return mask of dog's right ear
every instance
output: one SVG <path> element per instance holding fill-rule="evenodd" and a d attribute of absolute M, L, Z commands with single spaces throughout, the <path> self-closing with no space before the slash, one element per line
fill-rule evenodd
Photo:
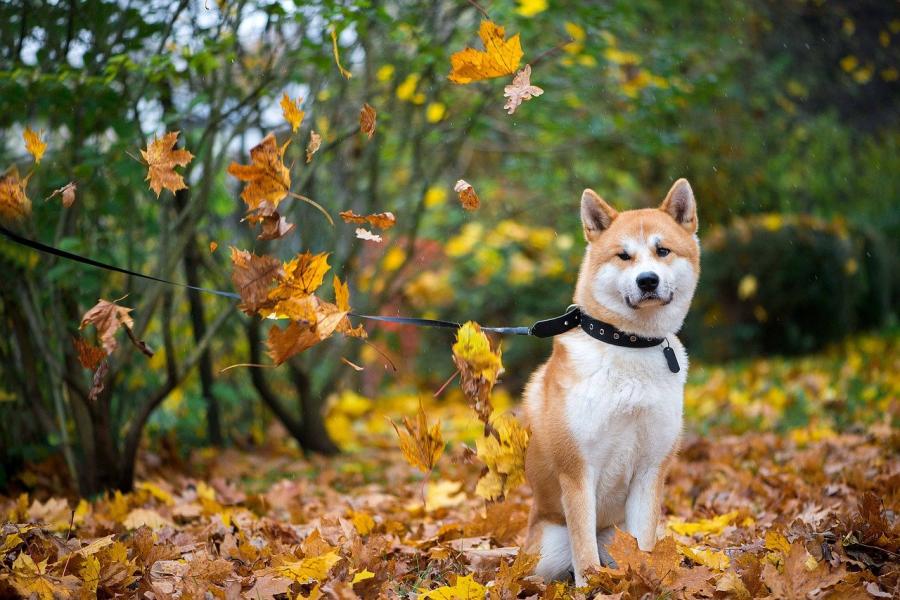
<path fill-rule="evenodd" d="M 611 207 L 598 195 L 592 189 L 585 189 L 582 195 L 581 202 L 581 216 L 585 238 L 589 242 L 595 241 L 602 232 L 607 229 L 618 215 L 617 211 Z"/>

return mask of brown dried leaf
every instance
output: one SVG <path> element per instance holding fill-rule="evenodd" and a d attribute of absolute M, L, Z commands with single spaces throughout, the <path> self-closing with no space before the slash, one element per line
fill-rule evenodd
<path fill-rule="evenodd" d="M 159 196 L 163 188 L 167 189 L 174 193 L 179 190 L 187 188 L 182 176 L 174 171 L 175 166 L 186 166 L 193 158 L 193 154 L 184 149 L 174 149 L 180 131 L 166 133 L 162 138 L 155 138 L 150 142 L 145 150 L 141 150 L 141 155 L 149 167 L 147 176 L 145 180 L 150 181 L 150 188 Z"/>
<path fill-rule="evenodd" d="M 509 114 L 513 114 L 518 107 L 525 101 L 543 94 L 544 90 L 542 88 L 532 85 L 530 81 L 531 71 L 531 66 L 526 64 L 524 68 L 515 75 L 512 85 L 505 86 L 504 91 L 504 97 L 508 98 L 504 106 L 507 110 Z"/>
<path fill-rule="evenodd" d="M 420 401 L 419 409 L 414 423 L 407 417 L 403 417 L 403 423 L 405 431 L 401 431 L 393 420 L 391 422 L 399 438 L 400 450 L 408 463 L 426 473 L 431 471 L 444 451 L 444 442 L 440 430 L 440 421 L 429 427 L 424 409 Z"/>
<path fill-rule="evenodd" d="M 479 199 L 473 187 L 467 182 L 461 179 L 457 181 L 454 187 L 454 191 L 457 192 L 459 199 L 464 209 L 471 211 L 478 209 L 480 205 Z"/>
<path fill-rule="evenodd" d="M 128 313 L 133 309 L 121 306 L 115 303 L 100 299 L 97 304 L 84 314 L 79 329 L 83 329 L 89 324 L 93 324 L 96 328 L 101 340 L 102 345 L 107 354 L 111 355 L 119 345 L 114 337 L 120 326 L 133 327 L 133 320 Z"/>
<path fill-rule="evenodd" d="M 248 314 L 255 314 L 268 301 L 269 289 L 272 282 L 283 274 L 281 262 L 270 256 L 259 256 L 246 251 L 231 247 L 231 257 L 233 265 L 232 280 L 242 300 L 241 309 Z"/>
<path fill-rule="evenodd" d="M 106 355 L 102 348 L 94 345 L 80 337 L 73 337 L 72 340 L 74 346 L 80 363 L 84 368 L 92 371 L 95 370 Z"/>
<path fill-rule="evenodd" d="M 375 133 L 376 121 L 376 112 L 374 108 L 366 102 L 360 112 L 360 116 L 359 120 L 360 126 L 360 130 L 371 139 Z"/>
<path fill-rule="evenodd" d="M 318 151 L 320 147 L 322 142 L 322 138 L 320 134 L 316 133 L 315 131 L 311 131 L 310 135 L 310 139 L 307 146 L 306 151 L 306 163 L 310 163 L 314 154 Z"/>
<path fill-rule="evenodd" d="M 77 187 L 75 182 L 71 182 L 66 185 L 55 190 L 47 199 L 48 201 L 58 195 L 61 195 L 62 204 L 66 209 L 72 206 L 75 200 L 75 195 Z"/>
<path fill-rule="evenodd" d="M 270 216 L 267 216 L 262 219 L 262 228 L 261 232 L 256 238 L 260 240 L 272 240 L 281 238 L 288 234 L 295 229 L 296 225 L 288 222 L 284 216 L 280 216 L 277 212 Z"/>

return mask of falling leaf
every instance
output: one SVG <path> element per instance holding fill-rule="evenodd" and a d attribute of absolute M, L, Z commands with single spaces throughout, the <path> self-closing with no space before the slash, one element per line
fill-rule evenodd
<path fill-rule="evenodd" d="M 269 133 L 259 144 L 250 150 L 251 165 L 243 165 L 233 162 L 229 165 L 227 172 L 238 179 L 247 183 L 242 192 L 241 197 L 247 205 L 249 211 L 257 210 L 263 202 L 274 211 L 278 205 L 288 194 L 291 183 L 289 170 L 283 163 L 284 152 L 290 141 L 285 142 L 284 146 L 278 146 L 274 134 Z"/>
<path fill-rule="evenodd" d="M 217 249 L 219 244 L 215 241 L 211 241 L 209 244 L 209 249 L 210 253 L 214 253 Z"/>
<path fill-rule="evenodd" d="M 332 41 L 333 56 L 336 64 L 342 76 L 349 80 L 352 76 L 351 72 L 346 69 L 341 65 L 339 51 L 336 28 L 332 28 L 330 33 Z"/>
<path fill-rule="evenodd" d="M 11 166 L 0 179 L 0 220 L 12 222 L 20 221 L 30 216 L 32 205 L 26 194 L 26 188 L 30 175 L 21 180 L 16 166 Z"/>
<path fill-rule="evenodd" d="M 270 216 L 267 216 L 262 219 L 262 228 L 261 232 L 256 238 L 260 240 L 272 240 L 281 238 L 288 234 L 295 229 L 296 225 L 288 222 L 284 216 L 280 216 L 277 212 Z"/>
<path fill-rule="evenodd" d="M 303 99 L 299 97 L 295 100 L 291 100 L 287 93 L 284 91 L 280 104 L 284 118 L 291 126 L 293 133 L 296 133 L 300 126 L 305 115 L 305 111 L 300 110 L 300 104 Z"/>
<path fill-rule="evenodd" d="M 391 422 L 399 438 L 400 450 L 408 463 L 426 473 L 431 472 L 444 450 L 444 442 L 441 434 L 439 421 L 429 427 L 421 400 L 414 424 L 408 417 L 403 416 L 403 424 L 405 431 L 401 431 L 395 423 Z"/>
<path fill-rule="evenodd" d="M 312 254 L 308 251 L 298 255 L 290 261 L 284 264 L 278 285 L 268 296 L 274 300 L 284 300 L 294 297 L 311 295 L 320 287 L 326 274 L 331 268 L 327 261 L 329 253 Z"/>
<path fill-rule="evenodd" d="M 58 195 L 61 195 L 62 203 L 65 208 L 71 207 L 75 201 L 75 195 L 77 187 L 75 182 L 70 182 L 64 186 L 55 190 L 47 199 L 48 201 Z"/>
<path fill-rule="evenodd" d="M 478 209 L 480 205 L 479 199 L 472 186 L 467 182 L 461 179 L 457 181 L 454 187 L 454 191 L 458 192 L 459 199 L 464 209 L 471 211 Z"/>
<path fill-rule="evenodd" d="M 367 135 L 370 140 L 375 133 L 376 121 L 376 112 L 374 108 L 366 102 L 360 111 L 360 116 L 359 120 L 360 126 L 360 130 Z"/>
<path fill-rule="evenodd" d="M 155 138 L 150 142 L 145 150 L 141 150 L 141 155 L 149 167 L 146 181 L 150 181 L 150 188 L 159 196 L 163 188 L 167 189 L 174 193 L 179 190 L 187 188 L 182 176 L 174 171 L 175 166 L 186 166 L 194 157 L 192 153 L 185 149 L 174 149 L 180 131 L 166 133 L 162 138 Z"/>
<path fill-rule="evenodd" d="M 339 216 L 347 223 L 368 224 L 373 227 L 385 230 L 394 226 L 396 222 L 396 216 L 391 212 L 386 212 L 367 215 L 359 215 L 351 210 L 339 212 Z"/>
<path fill-rule="evenodd" d="M 481 420 L 487 423 L 492 411 L 490 400 L 490 394 L 502 368 L 501 355 L 500 350 L 493 350 L 487 337 L 478 324 L 470 321 L 461 326 L 457 333 L 457 338 L 452 348 L 454 362 L 461 373 L 461 388 Z"/>
<path fill-rule="evenodd" d="M 38 132 L 33 131 L 30 127 L 26 127 L 23 132 L 23 137 L 25 141 L 27 151 L 33 156 L 36 164 L 40 164 L 41 161 L 46 149 L 46 143 L 40 139 L 43 134 L 43 129 Z"/>
<path fill-rule="evenodd" d="M 80 337 L 73 337 L 72 340 L 80 363 L 84 368 L 92 371 L 95 370 L 106 355 L 103 349 L 94 345 Z"/>
<path fill-rule="evenodd" d="M 524 68 L 515 75 L 512 85 L 508 85 L 504 87 L 504 96 L 508 99 L 503 107 L 508 110 L 508 114 L 513 114 L 517 108 L 522 102 L 541 95 L 544 93 L 542 88 L 532 85 L 530 81 L 531 71 L 531 66 L 526 64 Z"/>
<path fill-rule="evenodd" d="M 478 32 L 486 51 L 481 51 L 471 48 L 467 48 L 451 56 L 451 72 L 449 76 L 450 81 L 459 84 L 466 84 L 476 81 L 507 75 L 515 72 L 519 65 L 523 54 L 518 33 L 505 40 L 505 28 L 487 20 L 483 20 Z"/>
<path fill-rule="evenodd" d="M 447 585 L 425 592 L 419 596 L 419 600 L 484 600 L 486 592 L 486 588 L 474 580 L 472 575 L 457 575 L 455 583 L 451 586 Z"/>
<path fill-rule="evenodd" d="M 381 236 L 373 233 L 363 228 L 356 228 L 355 233 L 357 238 L 362 240 L 376 242 L 374 243 L 379 243 L 383 241 Z"/>
<path fill-rule="evenodd" d="M 310 163 L 314 154 L 318 151 L 320 147 L 322 142 L 322 138 L 319 134 L 312 130 L 310 134 L 310 139 L 307 146 L 306 151 L 306 163 Z"/>
<path fill-rule="evenodd" d="M 107 354 L 111 355 L 118 346 L 115 335 L 119 328 L 123 326 L 129 328 L 133 327 L 133 320 L 129 314 L 133 309 L 121 306 L 115 303 L 100 299 L 97 304 L 84 314 L 79 329 L 83 329 L 89 324 L 93 324 L 96 328 L 101 340 L 102 345 Z"/>
<path fill-rule="evenodd" d="M 231 246 L 231 259 L 233 264 L 232 281 L 242 300 L 241 309 L 248 314 L 255 314 L 268 299 L 269 289 L 272 283 L 282 272 L 282 263 L 272 256 L 260 256 Z"/>
<path fill-rule="evenodd" d="M 109 369 L 109 361 L 103 360 L 93 374 L 91 385 L 88 395 L 88 399 L 92 402 L 96 402 L 105 387 L 105 379 Z"/>
<path fill-rule="evenodd" d="M 525 481 L 525 452 L 528 443 L 529 435 L 513 415 L 506 413 L 494 420 L 491 425 L 496 434 L 476 439 L 477 456 L 486 465 L 487 471 L 478 482 L 475 494 L 490 501 L 500 500 Z"/>

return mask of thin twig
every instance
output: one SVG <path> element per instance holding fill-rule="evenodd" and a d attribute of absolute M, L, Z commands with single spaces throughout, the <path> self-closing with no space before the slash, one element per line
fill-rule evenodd
<path fill-rule="evenodd" d="M 489 15 L 486 10 L 482 7 L 474 0 L 467 0 L 470 4 L 478 10 L 486 19 L 491 20 L 490 16 Z"/>

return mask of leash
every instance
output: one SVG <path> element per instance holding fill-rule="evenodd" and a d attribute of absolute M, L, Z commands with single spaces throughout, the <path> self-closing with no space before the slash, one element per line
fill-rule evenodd
<path fill-rule="evenodd" d="M 681 370 L 674 351 L 665 338 L 647 338 L 624 332 L 609 324 L 598 320 L 585 313 L 576 305 L 570 305 L 565 314 L 536 322 L 530 326 L 494 327 L 482 327 L 483 330 L 503 335 L 528 335 L 540 338 L 554 337 L 580 326 L 583 331 L 594 338 L 612 345 L 631 348 L 647 348 L 666 343 L 663 353 L 670 371 L 675 374 Z M 236 293 L 175 282 L 105 263 L 26 238 L 0 225 L 0 233 L 12 242 L 34 250 L 90 266 L 172 286 L 180 287 L 231 299 L 240 300 L 240 296 Z M 350 316 L 366 320 L 422 327 L 459 329 L 462 325 L 457 322 L 432 319 L 396 316 L 368 315 L 350 312 Z"/>

